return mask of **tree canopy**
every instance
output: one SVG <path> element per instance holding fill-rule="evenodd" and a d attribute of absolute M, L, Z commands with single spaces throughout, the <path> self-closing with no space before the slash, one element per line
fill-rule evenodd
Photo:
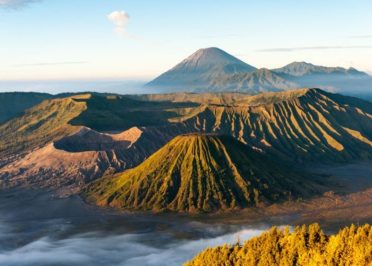
<path fill-rule="evenodd" d="M 372 226 L 368 224 L 361 226 L 352 225 L 341 230 L 337 234 L 328 236 L 323 232 L 318 224 L 314 224 L 307 226 L 305 225 L 296 227 L 292 232 L 287 228 L 281 229 L 274 227 L 260 236 L 250 239 L 243 244 L 237 243 L 233 245 L 226 245 L 207 249 L 183 266 L 204 266 L 208 265 L 221 266 L 248 266 L 281 265 L 285 266 L 290 265 L 352 265 L 357 266 L 372 265 Z"/>

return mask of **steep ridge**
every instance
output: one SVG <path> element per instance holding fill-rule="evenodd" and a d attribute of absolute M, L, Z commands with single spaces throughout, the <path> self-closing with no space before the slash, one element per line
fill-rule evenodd
<path fill-rule="evenodd" d="M 190 128 L 194 128 L 196 131 L 231 135 L 243 142 L 257 149 L 299 162 L 316 161 L 342 161 L 354 159 L 371 159 L 372 135 L 372 104 L 355 98 L 331 94 L 317 89 L 304 89 L 293 91 L 263 94 L 251 97 L 247 102 L 237 103 L 233 106 L 220 106 L 210 105 L 205 107 L 203 111 L 183 122 Z"/>
<path fill-rule="evenodd" d="M 13 118 L 18 115 L 22 114 L 26 109 L 30 108 L 35 105 L 40 103 L 44 100 L 52 98 L 54 96 L 46 93 L 24 92 L 6 92 L 4 93 L 0 93 L 0 124 L 8 120 Z"/>
<path fill-rule="evenodd" d="M 366 159 L 371 158 L 372 106 L 370 102 L 351 97 L 330 93 L 317 89 L 300 89 L 282 92 L 263 93 L 253 96 L 239 93 L 195 94 L 190 93 L 157 95 L 144 95 L 139 98 L 143 100 L 156 101 L 186 101 L 196 102 L 201 105 L 187 116 L 179 117 L 173 120 L 186 127 L 189 132 L 201 132 L 231 135 L 250 146 L 267 153 L 271 153 L 289 160 L 305 163 L 311 161 L 342 161 L 356 159 Z"/>
<path fill-rule="evenodd" d="M 305 197 L 317 192 L 315 183 L 311 179 L 307 179 L 280 167 L 265 157 L 229 136 L 217 136 L 193 134 L 189 135 L 178 136 L 138 166 L 114 177 L 108 176 L 93 183 L 84 191 L 84 195 L 88 200 L 100 205 L 132 210 L 145 210 L 162 211 L 166 210 L 186 212 L 227 210 L 274 202 L 299 197 Z"/>
<path fill-rule="evenodd" d="M 77 131 L 80 128 L 70 125 L 68 122 L 81 114 L 87 107 L 84 100 L 88 99 L 92 96 L 89 94 L 85 94 L 72 97 L 62 98 L 44 101 L 40 104 L 33 107 L 27 110 L 24 115 L 13 119 L 0 126 L 0 135 L 5 137 L 0 138 L 0 166 L 7 156 L 16 155 L 22 155 L 23 153 L 36 148 L 42 147 L 52 140 L 57 139 Z"/>
<path fill-rule="evenodd" d="M 46 144 L 60 139 L 69 135 L 77 132 L 84 126 L 98 131 L 105 132 L 111 131 L 118 132 L 123 131 L 135 126 L 163 125 L 168 123 L 168 119 L 176 117 L 182 114 L 187 114 L 190 107 L 199 106 L 198 104 L 188 103 L 172 103 L 164 102 L 160 103 L 139 101 L 116 95 L 83 94 L 62 98 L 47 100 L 27 110 L 24 115 L 13 119 L 0 126 L 0 135 L 5 137 L 0 139 L 0 164 L 7 157 L 13 154 L 21 154 L 42 147 Z"/>

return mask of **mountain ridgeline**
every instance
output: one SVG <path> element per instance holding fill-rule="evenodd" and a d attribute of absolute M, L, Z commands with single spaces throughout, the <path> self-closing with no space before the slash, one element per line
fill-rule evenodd
<path fill-rule="evenodd" d="M 309 177 L 308 181 L 303 177 L 275 164 L 269 159 L 229 136 L 218 136 L 194 134 L 179 136 L 172 140 L 140 165 L 121 174 L 105 177 L 93 183 L 83 192 L 88 201 L 93 202 L 100 206 L 109 206 L 122 209 L 137 210 L 196 212 L 204 212 L 230 210 L 301 197 L 305 197 L 318 194 L 317 185 Z"/>
<path fill-rule="evenodd" d="M 69 194 L 79 192 L 87 183 L 106 175 L 111 175 L 137 166 L 171 140 L 179 135 L 195 133 L 231 136 L 250 148 L 266 156 L 278 158 L 290 164 L 303 164 L 321 162 L 343 162 L 352 160 L 371 159 L 372 106 L 370 102 L 351 97 L 328 93 L 318 89 L 301 89 L 292 91 L 264 93 L 253 96 L 242 93 L 187 93 L 129 96 L 87 94 L 47 100 L 25 111 L 22 115 L 0 125 L 0 157 L 0 183 L 1 187 L 32 186 L 60 189 Z"/>
<path fill-rule="evenodd" d="M 191 114 L 175 120 L 191 131 L 230 135 L 258 150 L 286 159 L 299 162 L 321 161 L 343 161 L 355 159 L 366 159 L 371 158 L 372 120 L 371 122 L 372 103 L 358 99 L 329 93 L 316 89 L 302 89 L 291 91 L 261 94 L 256 96 L 225 94 L 216 98 L 208 97 L 208 104 L 203 104 Z M 170 100 L 179 101 L 173 95 L 153 96 L 149 98 L 155 100 Z M 180 98 L 186 101 L 203 96 L 196 97 L 190 93 L 188 100 L 184 95 Z"/>
<path fill-rule="evenodd" d="M 265 68 L 259 69 L 247 64 L 231 55 L 218 48 L 212 47 L 210 48 L 200 49 L 177 65 L 159 76 L 147 84 L 147 87 L 151 88 L 161 93 L 188 92 L 225 92 L 229 91 L 250 93 L 255 94 L 262 92 L 286 90 L 297 88 L 314 87 L 321 88 L 333 91 L 352 94 L 368 94 L 372 84 L 372 78 L 367 74 L 353 68 L 331 67 L 319 66 L 304 62 L 294 62 L 280 68 L 270 70 Z"/>
<path fill-rule="evenodd" d="M 53 98 L 54 96 L 46 93 L 26 92 L 10 92 L 8 93 L 0 93 L 0 124 L 10 119 L 22 114 L 25 110 L 30 108 L 40 103 L 44 100 Z"/>

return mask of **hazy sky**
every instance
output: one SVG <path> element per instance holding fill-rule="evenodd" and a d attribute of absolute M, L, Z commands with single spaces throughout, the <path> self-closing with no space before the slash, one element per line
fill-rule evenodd
<path fill-rule="evenodd" d="M 214 46 L 221 48 L 254 66 L 272 68 L 281 66 L 293 61 L 306 61 L 319 65 L 353 67 L 372 73 L 372 1 L 368 0 L 343 1 L 339 0 L 316 1 L 274 0 L 253 1 L 243 0 L 120 0 L 42 0 L 38 1 L 20 0 L 0 0 L 0 81 L 10 80 L 97 79 L 149 79 L 168 69 L 199 48 Z"/>

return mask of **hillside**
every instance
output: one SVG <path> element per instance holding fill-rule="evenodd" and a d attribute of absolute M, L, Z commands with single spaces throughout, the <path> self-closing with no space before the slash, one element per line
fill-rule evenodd
<path fill-rule="evenodd" d="M 253 96 L 239 93 L 196 94 L 190 93 L 140 96 L 141 100 L 182 102 L 195 102 L 202 105 L 188 115 L 172 119 L 172 121 L 185 125 L 186 129 L 202 132 L 230 135 L 256 149 L 294 161 L 305 163 L 311 161 L 344 161 L 356 159 L 366 159 L 371 158 L 372 138 L 372 103 L 355 98 L 330 93 L 317 89 L 299 89 L 290 91 L 265 93 Z"/>
<path fill-rule="evenodd" d="M 176 136 L 189 133 L 209 133 L 232 136 L 257 151 L 286 160 L 289 164 L 328 163 L 371 159 L 372 108 L 371 103 L 354 98 L 330 93 L 315 89 L 302 89 L 283 92 L 267 93 L 252 96 L 240 93 L 212 93 L 198 94 L 190 93 L 130 96 L 88 94 L 48 100 L 28 110 L 22 115 L 0 126 L 0 146 L 0 181 L 2 187 L 26 186 L 34 186 L 65 190 L 63 193 L 77 193 L 85 184 L 105 175 L 120 172 L 138 165 Z"/>
<path fill-rule="evenodd" d="M 189 262 L 184 264 L 186 266 L 192 266 L 213 265 L 217 266 L 230 265 L 241 266 L 270 265 L 351 265 L 370 265 L 372 262 L 372 228 L 369 224 L 358 226 L 352 225 L 341 230 L 337 234 L 331 235 L 326 235 L 320 228 L 318 224 L 311 224 L 313 225 L 297 227 L 291 233 L 289 227 L 282 230 L 275 227 L 261 235 L 243 243 L 237 243 L 233 245 L 226 245 L 214 248 L 210 248 L 201 253 Z"/>
<path fill-rule="evenodd" d="M 192 134 L 177 137 L 171 141 L 138 166 L 114 177 L 108 176 L 93 183 L 82 193 L 87 200 L 101 206 L 109 206 L 122 209 L 138 210 L 202 212 L 237 209 L 301 197 L 306 197 L 317 194 L 317 187 L 312 180 L 291 172 L 287 169 L 274 163 L 267 158 L 231 137 Z"/>
<path fill-rule="evenodd" d="M 52 98 L 53 96 L 49 94 L 45 93 L 23 92 L 8 92 L 6 93 L 0 93 L 0 124 L 18 115 L 20 115 L 27 109 L 42 102 L 44 100 Z"/>
<path fill-rule="evenodd" d="M 0 139 L 0 155 L 7 156 L 12 154 L 25 152 L 43 146 L 51 141 L 55 141 L 63 137 L 79 131 L 82 126 L 103 132 L 128 130 L 132 127 L 137 126 L 163 125 L 167 123 L 169 118 L 173 118 L 180 115 L 175 110 L 196 106 L 195 104 L 189 103 L 170 103 L 142 102 L 125 97 L 114 95 L 110 96 L 95 94 L 83 94 L 60 98 L 47 100 L 29 109 L 21 116 L 13 119 L 0 126 L 0 135 L 7 137 Z"/>
<path fill-rule="evenodd" d="M 0 187 L 33 186 L 47 188 L 60 189 L 63 194 L 77 193 L 84 184 L 109 173 L 114 173 L 137 165 L 168 141 L 172 137 L 183 132 L 176 128 L 170 128 L 164 132 L 160 129 L 168 124 L 168 119 L 188 113 L 188 108 L 196 105 L 192 103 L 170 103 L 142 102 L 119 96 L 111 96 L 95 94 L 85 94 L 47 100 L 27 110 L 22 116 L 12 119 L 0 126 L 0 135 L 5 137 L 0 139 Z M 148 130 L 140 126 L 159 125 L 159 129 Z"/>
<path fill-rule="evenodd" d="M 72 133 L 76 130 L 73 126 L 67 123 L 82 113 L 87 108 L 83 101 L 77 101 L 80 99 L 86 99 L 91 96 L 87 94 L 74 97 L 62 98 L 47 100 L 29 109 L 21 116 L 8 121 L 0 126 L 0 135 L 7 136 L 0 139 L 0 152 L 1 160 L 10 155 L 21 154 L 26 151 L 42 146 L 53 140 Z"/>

